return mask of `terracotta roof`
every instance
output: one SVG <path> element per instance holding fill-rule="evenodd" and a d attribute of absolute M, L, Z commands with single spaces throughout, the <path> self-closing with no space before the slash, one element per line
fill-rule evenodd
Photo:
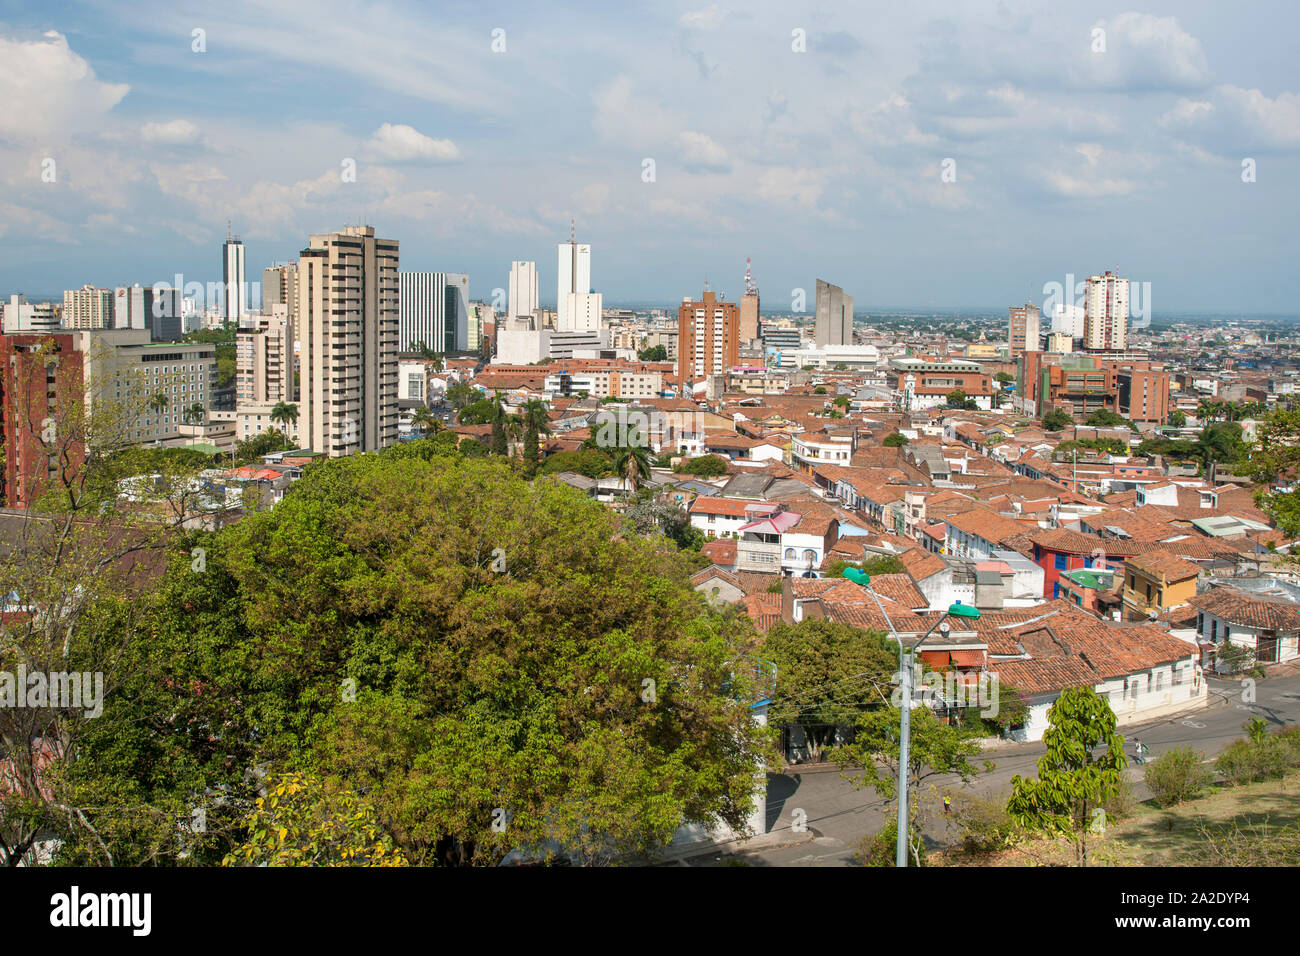
<path fill-rule="evenodd" d="M 1257 629 L 1285 631 L 1300 629 L 1300 611 L 1296 604 L 1280 596 L 1255 595 L 1227 587 L 1217 587 L 1191 598 L 1189 602 L 1192 606 L 1234 624 Z"/>
<path fill-rule="evenodd" d="M 1126 558 L 1125 565 L 1156 579 L 1171 582 L 1184 581 L 1198 576 L 1201 568 L 1197 565 L 1167 553 L 1153 552 L 1147 554 Z"/>
<path fill-rule="evenodd" d="M 705 542 L 701 547 L 701 552 L 718 566 L 728 568 L 735 565 L 737 550 L 737 540 L 733 538 L 721 538 Z"/>
<path fill-rule="evenodd" d="M 913 548 L 897 556 L 905 569 L 914 581 L 920 581 L 947 570 L 947 563 L 938 555 L 923 548 Z"/>

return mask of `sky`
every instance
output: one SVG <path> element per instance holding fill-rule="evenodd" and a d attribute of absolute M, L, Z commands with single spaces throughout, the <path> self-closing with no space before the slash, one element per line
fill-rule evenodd
<path fill-rule="evenodd" d="M 676 301 L 709 288 L 739 296 L 748 256 L 766 310 L 787 310 L 822 277 L 854 296 L 856 309 L 1002 307 L 1046 297 L 1045 285 L 1108 270 L 1149 285 L 1153 311 L 1298 314 L 1297 214 L 1300 209 L 1300 72 L 1293 51 L 1300 10 L 1293 0 L 1144 2 L 1139 8 L 1080 2 L 652 3 L 360 3 L 331 0 L 220 3 L 0 3 L 0 293 L 56 294 L 65 288 L 217 279 L 228 220 L 245 242 L 250 281 L 269 263 L 294 258 L 311 235 L 363 222 L 401 243 L 402 269 L 469 273 L 472 298 L 492 299 L 516 259 L 537 261 L 542 304 L 555 302 L 556 250 L 574 218 L 578 241 L 592 244 L 592 283 L 608 304 Z"/>

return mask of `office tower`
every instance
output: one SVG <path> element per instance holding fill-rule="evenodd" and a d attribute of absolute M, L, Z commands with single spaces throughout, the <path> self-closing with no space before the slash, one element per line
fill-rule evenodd
<path fill-rule="evenodd" d="M 816 285 L 815 341 L 818 347 L 829 345 L 850 345 L 854 342 L 852 336 L 853 322 L 853 301 L 851 297 L 844 294 L 841 288 L 818 279 Z"/>
<path fill-rule="evenodd" d="M 372 226 L 350 226 L 336 233 L 310 236 L 310 244 L 299 256 L 296 272 L 298 321 L 301 336 L 298 434 L 309 449 L 333 457 L 376 450 L 396 441 L 398 418 L 398 360 L 400 325 L 399 288 L 399 242 L 376 237 Z"/>
<path fill-rule="evenodd" d="M 65 290 L 62 323 L 66 329 L 104 329 L 113 327 L 113 297 L 112 290 L 95 288 L 89 284 L 78 290 Z"/>
<path fill-rule="evenodd" d="M 580 332 L 596 332 L 602 329 L 602 320 L 603 295 L 599 293 L 569 293 L 567 311 L 570 322 L 569 331 Z"/>
<path fill-rule="evenodd" d="M 152 342 L 180 340 L 182 333 L 182 290 L 170 288 L 144 288 L 137 284 L 131 287 L 117 287 L 114 291 L 114 319 L 112 327 L 116 329 L 149 330 Z"/>
<path fill-rule="evenodd" d="M 11 334 L 41 332 L 57 332 L 60 328 L 60 317 L 53 302 L 29 304 L 22 294 L 12 294 L 8 304 L 3 306 L 3 319 L 0 326 L 4 334 Z"/>
<path fill-rule="evenodd" d="M 739 332 L 740 342 L 747 346 L 760 337 L 759 318 L 759 291 L 753 280 L 750 269 L 750 259 L 746 258 L 745 291 L 740 300 L 740 307 Z"/>
<path fill-rule="evenodd" d="M 469 299 L 467 275 L 429 272 L 402 272 L 399 277 L 400 295 L 400 350 L 407 352 L 423 346 L 440 353 L 463 351 L 468 348 Z"/>
<path fill-rule="evenodd" d="M 716 292 L 704 291 L 701 302 L 685 298 L 678 311 L 678 376 L 685 380 L 700 379 L 710 375 L 720 374 L 739 363 L 739 309 L 736 304 L 717 300 Z"/>
<path fill-rule="evenodd" d="M 486 329 L 493 325 L 495 321 L 495 312 L 489 304 L 480 301 L 476 301 L 470 304 L 467 328 L 466 350 L 477 353 L 481 351 Z"/>
<path fill-rule="evenodd" d="M 244 247 L 241 240 L 230 235 L 228 226 L 228 236 L 223 246 L 222 262 L 224 289 L 224 306 L 222 316 L 225 321 L 238 323 L 246 312 L 246 288 Z"/>
<path fill-rule="evenodd" d="M 591 247 L 585 244 L 579 245 L 574 241 L 571 223 L 571 237 L 569 242 L 558 244 L 557 295 L 557 312 L 556 331 L 574 331 L 573 318 L 569 313 L 569 296 L 573 293 L 587 293 L 593 291 L 591 284 Z"/>
<path fill-rule="evenodd" d="M 1041 311 L 1036 305 L 1028 304 L 1009 308 L 1009 348 L 1011 357 L 1026 351 L 1040 351 L 1040 341 Z"/>
<path fill-rule="evenodd" d="M 529 261 L 514 261 L 511 266 L 509 281 L 507 319 L 519 316 L 530 316 L 538 306 L 538 280 L 536 263 Z"/>
<path fill-rule="evenodd" d="M 1087 281 L 1084 332 L 1085 348 L 1091 350 L 1124 350 L 1127 346 L 1127 326 L 1129 310 L 1128 280 L 1118 277 L 1107 271 L 1102 275 L 1089 277 Z"/>

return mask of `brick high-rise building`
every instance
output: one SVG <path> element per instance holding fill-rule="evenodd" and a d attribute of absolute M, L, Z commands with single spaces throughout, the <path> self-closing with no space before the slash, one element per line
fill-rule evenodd
<path fill-rule="evenodd" d="M 1040 351 L 1041 312 L 1037 306 L 1030 304 L 1017 307 L 1010 307 L 1009 312 L 1009 350 L 1011 357 L 1027 351 Z"/>
<path fill-rule="evenodd" d="M 7 508 L 28 508 L 60 476 L 59 468 L 66 467 L 71 476 L 84 462 L 84 439 L 73 431 L 77 408 L 84 399 L 83 356 L 76 349 L 76 335 L 66 334 L 20 334 L 0 336 L 0 440 L 4 450 L 3 495 Z"/>
<path fill-rule="evenodd" d="M 1119 413 L 1132 421 L 1161 425 L 1166 424 L 1171 411 L 1169 374 L 1165 371 L 1137 368 L 1119 368 L 1116 374 L 1119 394 Z"/>
<path fill-rule="evenodd" d="M 739 363 L 739 343 L 740 311 L 737 304 L 718 300 L 715 292 L 705 291 L 700 301 L 684 300 L 678 312 L 678 376 L 684 380 L 698 380 L 711 375 L 720 374 Z"/>

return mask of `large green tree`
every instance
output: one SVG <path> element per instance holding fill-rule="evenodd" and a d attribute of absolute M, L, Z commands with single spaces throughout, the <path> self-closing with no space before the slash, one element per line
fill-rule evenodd
<path fill-rule="evenodd" d="M 616 516 L 558 482 L 528 482 L 497 459 L 467 461 L 424 440 L 393 453 L 370 454 L 314 464 L 278 506 L 209 536 L 206 572 L 171 566 L 149 623 L 149 644 L 171 672 L 152 676 L 160 687 L 174 688 L 179 716 L 229 767 L 309 772 L 331 789 L 362 793 L 394 845 L 413 863 L 493 863 L 511 848 L 549 848 L 581 861 L 654 853 L 684 821 L 722 820 L 743 827 L 760 762 L 772 757 L 768 735 L 753 722 L 736 662 L 743 633 L 709 610 L 689 585 L 690 563 L 643 540 L 619 536 Z"/>
<path fill-rule="evenodd" d="M 777 667 L 776 701 L 768 717 L 775 726 L 787 728 L 799 725 L 807 741 L 811 760 L 820 760 L 825 749 L 833 744 L 838 730 L 851 728 L 864 710 L 887 707 L 890 675 L 897 669 L 897 649 L 881 634 L 826 620 L 807 619 L 793 624 L 778 623 L 768 631 L 762 654 Z"/>

